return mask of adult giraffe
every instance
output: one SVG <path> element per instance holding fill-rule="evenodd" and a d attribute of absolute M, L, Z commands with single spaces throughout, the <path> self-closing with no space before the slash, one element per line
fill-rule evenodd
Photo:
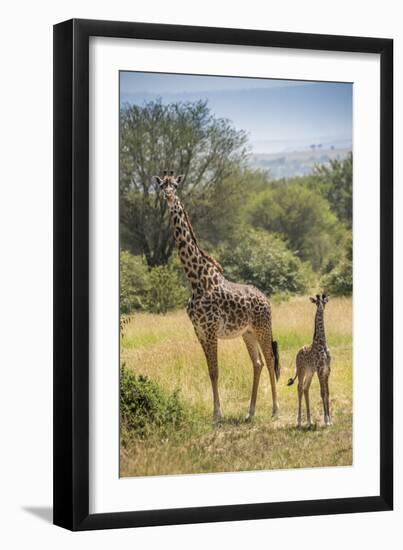
<path fill-rule="evenodd" d="M 165 170 L 163 177 L 155 177 L 167 201 L 173 225 L 175 240 L 179 256 L 192 289 L 192 296 L 187 306 L 187 312 L 206 357 L 213 393 L 213 422 L 219 422 L 221 418 L 221 410 L 218 386 L 217 340 L 242 336 L 253 364 L 253 383 L 249 409 L 247 419 L 254 417 L 258 387 L 263 363 L 259 348 L 263 353 L 269 373 L 272 393 L 272 416 L 276 418 L 278 411 L 276 384 L 280 374 L 280 369 L 277 345 L 272 338 L 271 308 L 266 296 L 253 286 L 230 282 L 223 275 L 223 269 L 217 261 L 202 250 L 197 240 L 187 214 L 176 193 L 178 185 L 183 180 L 183 176 L 175 177 L 173 171 L 168 175 Z"/>

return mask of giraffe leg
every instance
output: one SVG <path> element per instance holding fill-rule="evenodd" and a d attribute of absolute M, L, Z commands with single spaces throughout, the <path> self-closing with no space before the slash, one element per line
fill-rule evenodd
<path fill-rule="evenodd" d="M 326 395 L 327 413 L 327 424 L 328 426 L 332 424 L 332 422 L 330 414 L 329 395 L 329 385 L 328 383 L 329 379 L 329 375 L 328 373 L 325 380 L 326 390 Z"/>
<path fill-rule="evenodd" d="M 331 426 L 332 422 L 330 414 L 329 395 L 329 378 L 331 370 L 330 366 L 331 362 L 330 352 L 328 354 L 327 366 L 326 371 L 325 385 L 326 391 L 326 400 L 327 408 L 328 420 L 327 418 L 328 424 L 326 424 Z"/>
<path fill-rule="evenodd" d="M 306 373 L 305 380 L 304 379 L 303 389 L 305 398 L 306 408 L 307 421 L 308 427 L 312 425 L 311 415 L 310 411 L 309 394 L 310 385 L 313 377 L 314 371 L 310 370 L 309 369 Z"/>
<path fill-rule="evenodd" d="M 300 427 L 301 426 L 302 416 L 302 398 L 303 392 L 304 376 L 304 372 L 302 369 L 298 370 L 298 405 L 297 422 L 297 426 Z"/>
<path fill-rule="evenodd" d="M 272 349 L 271 334 L 270 336 L 267 332 L 261 333 L 257 333 L 258 341 L 263 353 L 268 370 L 270 379 L 272 396 L 272 418 L 277 418 L 279 408 L 277 398 L 276 381 L 274 367 L 274 355 Z"/>
<path fill-rule="evenodd" d="M 322 372 L 320 378 L 321 396 L 323 404 L 324 414 L 324 422 L 326 426 L 331 425 L 330 410 L 329 405 L 329 388 L 328 384 L 329 372 Z"/>
<path fill-rule="evenodd" d="M 319 376 L 320 386 L 320 391 L 323 407 L 324 419 L 324 423 L 327 424 L 327 415 L 326 398 L 325 381 L 322 372 Z"/>
<path fill-rule="evenodd" d="M 243 338 L 253 365 L 253 381 L 251 397 L 249 409 L 248 413 L 246 417 L 247 420 L 253 418 L 255 411 L 258 387 L 263 363 L 259 348 L 258 342 L 255 334 L 251 332 L 248 332 L 243 335 Z"/>
<path fill-rule="evenodd" d="M 202 347 L 205 354 L 208 367 L 209 374 L 212 386 L 213 396 L 213 422 L 216 423 L 220 422 L 221 418 L 221 409 L 218 388 L 218 373 L 217 350 L 217 338 L 215 337 L 201 342 Z"/>

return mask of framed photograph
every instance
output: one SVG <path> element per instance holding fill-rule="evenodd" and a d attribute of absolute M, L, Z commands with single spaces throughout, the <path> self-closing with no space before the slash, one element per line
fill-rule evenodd
<path fill-rule="evenodd" d="M 72 19 L 54 26 L 54 524 L 73 530 L 81 530 L 391 510 L 393 505 L 393 126 L 393 41 L 386 39 Z"/>

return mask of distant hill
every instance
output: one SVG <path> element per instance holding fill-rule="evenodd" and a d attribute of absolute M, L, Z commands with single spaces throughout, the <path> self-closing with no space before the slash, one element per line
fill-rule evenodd
<path fill-rule="evenodd" d="M 253 168 L 257 168 L 269 171 L 273 179 L 286 178 L 296 176 L 303 176 L 312 172 L 315 164 L 323 164 L 335 159 L 344 159 L 351 152 L 351 148 L 324 148 L 316 146 L 311 148 L 298 151 L 267 154 L 253 154 L 250 160 L 250 164 Z"/>

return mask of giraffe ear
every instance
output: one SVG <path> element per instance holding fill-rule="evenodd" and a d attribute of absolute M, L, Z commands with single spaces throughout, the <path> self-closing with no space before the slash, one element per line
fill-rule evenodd
<path fill-rule="evenodd" d="M 176 181 L 179 184 L 183 181 L 184 177 L 183 173 L 182 175 L 177 176 Z"/>
<path fill-rule="evenodd" d="M 329 295 L 324 293 L 322 296 L 323 303 L 325 303 L 326 304 L 329 300 Z"/>
<path fill-rule="evenodd" d="M 161 186 L 161 185 L 163 182 L 163 180 L 158 176 L 154 176 L 155 181 Z"/>
<path fill-rule="evenodd" d="M 312 297 L 309 298 L 311 302 L 316 304 L 316 299 Z"/>

